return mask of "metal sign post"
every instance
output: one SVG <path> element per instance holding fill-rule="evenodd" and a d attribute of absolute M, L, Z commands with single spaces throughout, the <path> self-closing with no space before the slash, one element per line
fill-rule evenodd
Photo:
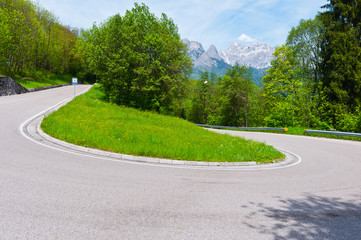
<path fill-rule="evenodd" d="M 72 84 L 74 87 L 74 101 L 75 103 L 76 90 L 76 86 L 78 83 L 78 79 L 76 78 L 72 78 Z"/>

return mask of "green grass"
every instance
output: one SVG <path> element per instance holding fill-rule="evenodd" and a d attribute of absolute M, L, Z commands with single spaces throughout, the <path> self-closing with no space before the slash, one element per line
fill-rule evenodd
<path fill-rule="evenodd" d="M 61 85 L 69 83 L 71 83 L 71 78 L 61 77 L 54 77 L 52 78 L 42 78 L 35 80 L 31 78 L 27 78 L 17 79 L 16 82 L 20 84 L 24 87 L 28 89 L 33 88 L 45 87 L 50 86 L 57 85 Z"/>
<path fill-rule="evenodd" d="M 225 162 L 233 162 L 256 161 L 262 163 L 283 159 L 284 155 L 268 145 L 231 136 L 214 133 L 196 126 L 194 124 L 181 119 L 119 106 L 102 101 L 104 96 L 98 84 L 87 93 L 76 98 L 76 102 L 72 102 L 46 117 L 42 123 L 42 127 L 45 132 L 56 138 L 79 145 L 120 153 L 132 155 L 196 161 Z"/>

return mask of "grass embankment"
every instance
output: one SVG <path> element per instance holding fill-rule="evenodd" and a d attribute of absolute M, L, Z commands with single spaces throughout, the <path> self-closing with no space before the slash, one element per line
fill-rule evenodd
<path fill-rule="evenodd" d="M 51 76 L 53 77 L 39 78 L 35 79 L 31 78 L 24 78 L 15 80 L 16 82 L 20 84 L 24 87 L 28 89 L 35 88 L 51 86 L 57 85 L 61 85 L 71 83 L 72 79 L 70 77 L 66 76 L 61 76 L 59 77 L 55 76 Z"/>
<path fill-rule="evenodd" d="M 198 127 L 191 123 L 181 119 L 119 106 L 102 101 L 104 94 L 100 91 L 100 87 L 96 85 L 87 93 L 76 98 L 76 102 L 71 102 L 44 119 L 42 127 L 45 132 L 56 138 L 79 145 L 126 154 L 141 156 L 198 161 L 229 162 L 257 161 L 262 163 L 284 158 L 285 156 L 272 147 L 265 144 L 226 135 L 218 134 Z"/>

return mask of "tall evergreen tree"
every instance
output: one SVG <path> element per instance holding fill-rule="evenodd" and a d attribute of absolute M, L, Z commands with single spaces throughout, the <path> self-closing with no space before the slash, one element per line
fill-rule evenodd
<path fill-rule="evenodd" d="M 323 86 L 329 102 L 330 116 L 335 120 L 335 115 L 353 112 L 360 106 L 361 100 L 361 0 L 330 0 L 329 4 L 324 7 L 328 10 L 322 14 L 322 18 L 325 24 L 326 28 L 321 50 L 321 56 L 323 60 L 320 65 Z"/>
<path fill-rule="evenodd" d="M 254 94 L 256 87 L 255 83 L 252 80 L 252 74 L 250 68 L 243 66 L 239 66 L 238 64 L 229 69 L 220 82 L 219 90 L 222 95 L 220 96 L 219 101 L 219 109 L 220 121 L 221 125 L 228 126 L 248 126 L 248 113 L 251 102 L 251 96 Z"/>

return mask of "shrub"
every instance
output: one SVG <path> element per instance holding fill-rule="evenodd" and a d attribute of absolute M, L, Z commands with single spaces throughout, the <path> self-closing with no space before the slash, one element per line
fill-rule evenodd
<path fill-rule="evenodd" d="M 358 123 L 360 117 L 358 115 L 350 113 L 347 113 L 343 114 L 337 115 L 336 120 L 337 118 L 337 124 L 336 126 L 337 130 L 348 132 L 356 132 L 359 130 Z"/>
<path fill-rule="evenodd" d="M 313 115 L 312 114 L 310 121 L 310 127 L 318 130 L 322 130 L 329 131 L 333 129 L 333 127 L 328 124 L 329 123 L 324 122 L 317 118 Z"/>
<path fill-rule="evenodd" d="M 285 101 L 285 102 L 277 102 L 272 110 L 272 113 L 270 114 L 264 119 L 266 126 L 273 127 L 297 126 L 299 123 L 299 121 L 296 113 L 298 109 L 293 105 Z"/>

